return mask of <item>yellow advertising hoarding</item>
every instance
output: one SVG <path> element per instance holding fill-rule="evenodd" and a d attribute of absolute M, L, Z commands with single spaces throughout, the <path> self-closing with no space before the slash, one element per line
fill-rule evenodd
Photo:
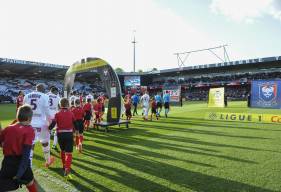
<path fill-rule="evenodd" d="M 208 107 L 225 107 L 224 104 L 224 88 L 212 88 L 209 90 L 209 94 Z"/>

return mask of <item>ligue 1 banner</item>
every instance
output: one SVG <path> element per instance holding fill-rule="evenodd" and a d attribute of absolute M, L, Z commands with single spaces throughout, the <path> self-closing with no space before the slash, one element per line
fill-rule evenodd
<path fill-rule="evenodd" d="M 163 96 L 165 93 L 169 93 L 170 97 L 170 102 L 173 103 L 178 103 L 180 102 L 181 90 L 181 86 L 167 86 L 163 87 Z"/>
<path fill-rule="evenodd" d="M 209 90 L 209 94 L 208 107 L 225 107 L 224 104 L 224 88 L 212 88 Z"/>
<path fill-rule="evenodd" d="M 243 113 L 234 113 L 216 112 L 205 113 L 205 118 L 206 120 L 223 121 L 239 122 L 250 123 L 266 123 L 277 124 L 281 124 L 281 115 L 273 114 L 261 114 Z"/>
<path fill-rule="evenodd" d="M 280 80 L 276 81 L 270 81 L 259 80 L 255 81 L 252 81 L 251 94 L 251 107 L 264 108 L 269 108 L 280 109 L 281 107 L 281 82 Z"/>

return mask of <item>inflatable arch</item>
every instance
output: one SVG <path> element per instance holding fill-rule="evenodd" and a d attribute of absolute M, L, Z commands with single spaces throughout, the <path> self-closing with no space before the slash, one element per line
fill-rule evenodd
<path fill-rule="evenodd" d="M 117 123 L 120 121 L 121 109 L 121 88 L 118 76 L 110 65 L 105 61 L 99 58 L 87 58 L 81 60 L 81 62 L 74 63 L 70 67 L 66 73 L 64 83 L 64 97 L 70 98 L 69 97 L 75 81 L 76 74 L 81 74 L 95 71 L 94 72 L 98 73 L 101 79 L 104 84 L 107 96 L 109 100 L 108 103 L 107 118 L 107 122 L 113 123 Z"/>

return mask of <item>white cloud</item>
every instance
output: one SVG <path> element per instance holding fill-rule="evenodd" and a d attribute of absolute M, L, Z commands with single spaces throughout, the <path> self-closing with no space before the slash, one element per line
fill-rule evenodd
<path fill-rule="evenodd" d="M 100 57 L 108 61 L 115 67 L 119 66 L 128 71 L 132 70 L 133 55 L 132 42 L 132 31 L 136 28 L 137 45 L 136 57 L 137 69 L 146 69 L 155 67 L 160 68 L 166 68 L 177 67 L 177 59 L 173 54 L 174 52 L 218 45 L 204 32 L 198 31 L 185 20 L 168 9 L 162 8 L 152 0 L 83 0 L 79 1 L 73 0 L 50 0 L 46 1 L 30 0 L 7 0 L 0 2 L 1 11 L 0 14 L 1 32 L 0 39 L 0 57 L 14 58 L 63 64 L 69 65 L 83 57 L 92 56 Z M 203 63 L 207 61 L 212 62 L 213 56 L 208 57 L 200 57 L 190 61 L 190 64 Z"/>
<path fill-rule="evenodd" d="M 224 15 L 232 20 L 236 21 L 237 22 L 246 22 L 251 23 L 258 19 L 264 17 L 262 16 L 268 15 L 272 16 L 277 19 L 281 19 L 281 7 L 279 6 L 280 2 L 277 0 L 212 0 L 210 7 L 213 13 Z"/>

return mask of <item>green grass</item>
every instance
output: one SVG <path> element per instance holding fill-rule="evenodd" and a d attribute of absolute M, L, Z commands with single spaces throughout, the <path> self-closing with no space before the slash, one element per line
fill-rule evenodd
<path fill-rule="evenodd" d="M 162 118 L 158 121 L 144 122 L 139 117 L 134 119 L 129 129 L 114 127 L 107 133 L 92 130 L 85 133 L 85 141 L 83 154 L 74 153 L 73 167 L 74 181 L 67 182 L 63 180 L 60 162 L 56 151 L 52 151 L 57 158 L 55 166 L 49 169 L 43 168 L 43 158 L 41 146 L 37 143 L 34 161 L 36 176 L 41 186 L 41 191 L 84 191 L 150 191 L 154 192 L 173 191 L 204 191 L 208 192 L 251 191 L 255 192 L 260 191 L 268 192 L 281 190 L 281 125 L 263 124 L 209 121 L 203 120 L 206 112 L 217 111 L 281 114 L 279 110 L 248 109 L 245 102 L 231 102 L 228 108 L 221 109 L 207 108 L 206 103 L 195 102 L 186 104 L 183 108 L 173 107 L 168 119 Z M 0 119 L 4 125 L 12 121 L 15 110 L 15 105 L 0 105 Z M 56 180 L 71 186 L 63 186 L 56 184 L 54 180 Z M 52 179 L 46 178 L 47 173 Z"/>

